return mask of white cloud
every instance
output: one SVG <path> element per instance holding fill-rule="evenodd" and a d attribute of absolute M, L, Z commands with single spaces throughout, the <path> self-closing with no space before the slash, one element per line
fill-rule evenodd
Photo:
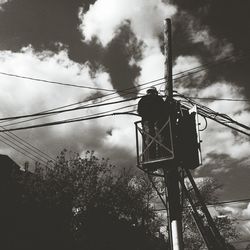
<path fill-rule="evenodd" d="M 237 159 L 242 159 L 245 157 L 249 157 L 249 153 L 250 143 L 247 136 L 242 135 L 238 135 L 237 137 L 233 134 L 231 129 L 210 120 L 208 120 L 208 126 L 206 130 L 201 133 L 202 141 L 202 154 L 205 159 L 205 163 L 210 161 L 206 158 L 208 153 L 227 154 L 231 157 Z M 249 108 L 249 104 L 246 102 L 216 101 L 206 101 L 198 100 L 198 102 L 215 111 L 216 112 L 229 115 L 232 118 L 244 124 L 249 125 L 249 119 L 250 115 Z M 205 88 L 199 90 L 198 96 L 202 98 L 211 97 L 215 98 L 244 99 L 242 95 L 242 90 L 235 85 L 231 83 L 225 82 L 217 82 Z M 194 88 L 192 89 L 184 89 L 181 91 L 182 93 L 186 91 L 193 92 L 193 95 L 197 95 Z M 205 125 L 203 119 L 199 119 L 203 126 Z"/>
<path fill-rule="evenodd" d="M 201 66 L 201 62 L 200 61 L 197 57 L 193 56 L 178 56 L 175 61 L 175 63 L 173 69 L 173 74 L 177 74 L 194 68 Z"/>
<path fill-rule="evenodd" d="M 237 230 L 241 235 L 242 238 L 248 237 L 250 232 L 250 203 L 246 204 L 246 202 L 239 202 L 237 203 L 228 203 L 227 205 L 219 207 L 216 207 L 217 215 L 225 215 L 230 217 L 231 218 L 236 220 L 235 226 Z"/>
<path fill-rule="evenodd" d="M 248 208 L 245 208 L 242 212 L 242 217 L 245 219 L 249 219 L 250 221 L 250 202 L 247 207 Z"/>
<path fill-rule="evenodd" d="M 213 52 L 215 59 L 222 59 L 226 57 L 227 56 L 232 55 L 233 49 L 233 45 L 225 39 L 220 39 L 220 40 L 213 36 L 208 26 L 204 25 L 201 24 L 199 19 L 191 15 L 184 11 L 180 11 L 183 20 L 185 20 L 190 38 L 189 38 L 192 42 L 193 43 L 201 43 L 211 51 L 209 52 Z"/>
<path fill-rule="evenodd" d="M 188 74 L 196 71 L 197 70 L 189 71 L 198 67 L 202 65 L 199 58 L 195 56 L 178 56 L 175 61 L 174 63 L 173 70 L 173 79 L 177 79 L 174 82 L 174 88 L 179 90 L 182 94 L 184 91 L 188 91 L 190 95 L 190 89 L 185 89 L 189 86 L 196 85 L 196 86 L 202 84 L 204 79 L 206 75 L 206 72 L 204 71 L 199 72 L 195 73 L 195 79 L 192 74 Z M 187 77 L 182 78 L 185 74 L 186 76 Z M 180 74 L 178 73 L 183 73 L 184 74 Z"/>
<path fill-rule="evenodd" d="M 3 10 L 3 9 L 1 5 L 9 1 L 7 0 L 0 0 L 0 11 Z"/>
<path fill-rule="evenodd" d="M 193 32 L 191 33 L 193 37 L 191 38 L 193 38 L 193 42 L 197 43 L 202 42 L 207 46 L 210 46 L 214 39 L 210 35 L 208 30 L 201 30 L 197 32 Z"/>
<path fill-rule="evenodd" d="M 87 13 L 83 15 L 83 19 L 82 26 L 83 34 L 88 41 L 91 37 L 96 36 L 100 39 L 103 45 L 105 45 L 113 38 L 115 31 L 119 25 L 126 20 L 130 20 L 132 29 L 138 38 L 145 40 L 150 40 L 157 37 L 161 33 L 163 29 L 163 20 L 172 16 L 176 13 L 176 9 L 174 6 L 165 4 L 160 0 L 146 0 L 148 1 L 140 0 L 99 0 L 92 5 Z"/>
<path fill-rule="evenodd" d="M 3 116 L 14 115 L 19 113 L 32 112 L 36 112 L 45 109 L 63 105 L 87 97 L 92 91 L 86 89 L 79 91 L 79 89 L 67 87 L 41 82 L 34 81 L 1 75 L 2 80 L 1 89 L 1 98 L 3 103 L 1 111 Z M 19 53 L 1 52 L 0 55 L 1 60 L 0 61 L 2 72 L 24 76 L 39 78 L 55 81 L 88 86 L 94 86 L 88 72 L 88 68 L 84 68 L 77 64 L 69 60 L 65 51 L 60 52 L 59 54 L 47 57 L 44 57 L 44 54 L 35 54 L 32 49 L 28 48 Z"/>
<path fill-rule="evenodd" d="M 135 118 L 116 116 L 110 118 L 106 118 L 85 122 L 74 123 L 44 128 L 16 132 L 18 135 L 27 140 L 42 150 L 55 156 L 65 147 L 74 151 L 80 152 L 82 150 L 92 149 L 104 157 L 111 157 L 117 164 L 122 157 L 131 164 L 134 160 L 135 152 L 134 129 L 134 123 Z M 108 73 L 98 73 L 94 79 L 89 76 L 89 67 L 72 62 L 68 57 L 67 51 L 62 51 L 58 54 L 54 54 L 50 52 L 40 53 L 35 53 L 30 46 L 17 53 L 13 53 L 6 51 L 0 52 L 0 63 L 1 71 L 13 74 L 38 78 L 61 82 L 100 88 L 112 88 Z M 47 83 L 42 83 L 1 75 L 1 89 L 0 93 L 1 103 L 1 116 L 3 117 L 21 114 L 34 113 L 40 111 L 81 101 L 97 92 L 92 90 L 61 86 Z M 32 124 L 83 116 L 107 111 L 135 103 L 131 102 L 109 106 L 77 111 L 33 121 Z M 1 152 L 8 154 L 18 161 L 19 164 L 23 162 L 25 158 L 14 151 L 4 144 L 0 144 Z M 108 135 L 108 130 L 112 130 L 112 136 Z M 25 123 L 15 126 L 24 126 L 29 124 Z M 106 94 L 111 92 L 102 92 Z"/>

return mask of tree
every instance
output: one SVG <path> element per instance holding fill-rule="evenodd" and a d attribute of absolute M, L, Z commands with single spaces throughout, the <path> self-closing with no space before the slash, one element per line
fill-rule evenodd
<path fill-rule="evenodd" d="M 161 224 L 151 205 L 152 192 L 152 188 L 147 178 L 140 176 L 135 176 L 126 171 L 119 172 L 115 171 L 115 166 L 110 165 L 107 159 L 98 159 L 93 152 L 88 151 L 84 157 L 80 157 L 77 153 L 70 157 L 65 149 L 57 159 L 56 163 L 45 168 L 37 165 L 33 174 L 26 171 L 23 175 L 19 175 L 18 179 L 21 189 L 21 197 L 25 218 L 31 218 L 34 223 L 30 223 L 28 228 L 32 228 L 37 233 L 31 234 L 37 247 L 32 249 L 45 249 L 84 249 L 102 250 L 111 249 L 159 249 L 166 248 L 164 240 L 155 237 Z"/>
<path fill-rule="evenodd" d="M 187 200 L 185 200 L 183 207 L 184 207 L 183 216 L 184 242 L 186 249 L 194 250 L 205 249 L 205 245 L 201 237 L 193 218 L 192 215 L 191 209 Z M 223 238 L 228 242 L 238 239 L 239 235 L 234 224 L 236 221 L 226 216 L 222 216 L 218 217 L 214 216 L 214 220 L 215 224 Z M 202 182 L 198 183 L 199 190 L 206 204 L 212 204 L 217 202 L 218 200 L 216 193 L 221 187 L 214 179 L 210 178 L 208 179 L 204 179 Z M 233 246 L 229 245 L 231 248 L 229 249 L 234 249 Z M 192 192 L 191 195 L 195 195 Z M 199 207 L 198 210 L 199 213 Z"/>
<path fill-rule="evenodd" d="M 160 228 L 167 225 L 153 210 L 156 195 L 151 184 L 146 176 L 125 171 L 117 171 L 115 166 L 111 165 L 107 159 L 98 159 L 93 152 L 87 152 L 82 158 L 77 154 L 68 154 L 65 149 L 57 159 L 56 164 L 49 164 L 46 168 L 36 165 L 34 173 L 29 173 L 26 165 L 26 171 L 17 176 L 19 198 L 17 199 L 16 209 L 13 213 L 20 226 L 14 225 L 18 238 L 18 246 L 9 248 L 15 250 L 20 248 L 20 244 L 27 250 L 35 249 L 58 250 L 73 250 L 88 249 L 95 250 L 118 249 L 159 250 L 168 248 L 163 238 L 159 237 Z M 184 237 L 186 249 L 204 249 L 204 244 L 193 220 L 188 202 L 184 200 L 183 221 Z M 216 192 L 220 186 L 214 181 L 210 179 L 202 182 L 199 186 L 206 203 L 217 201 Z M 225 217 L 216 219 L 216 223 L 220 231 L 226 239 L 234 240 L 237 236 L 231 219 Z M 160 192 L 164 193 L 164 182 L 158 181 L 156 185 Z"/>

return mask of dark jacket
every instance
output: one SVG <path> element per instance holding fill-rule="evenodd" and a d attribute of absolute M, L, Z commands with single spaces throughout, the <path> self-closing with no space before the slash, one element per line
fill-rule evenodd
<path fill-rule="evenodd" d="M 164 110 L 164 101 L 161 96 L 160 96 L 156 94 L 150 94 L 143 96 L 138 103 L 138 113 L 142 118 L 142 120 L 147 121 L 156 121 L 162 118 Z"/>

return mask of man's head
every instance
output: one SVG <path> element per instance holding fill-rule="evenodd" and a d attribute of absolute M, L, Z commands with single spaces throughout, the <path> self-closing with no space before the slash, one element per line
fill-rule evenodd
<path fill-rule="evenodd" d="M 157 90 L 155 87 L 149 87 L 151 88 L 147 89 L 147 94 L 154 95 L 158 95 L 158 91 Z"/>

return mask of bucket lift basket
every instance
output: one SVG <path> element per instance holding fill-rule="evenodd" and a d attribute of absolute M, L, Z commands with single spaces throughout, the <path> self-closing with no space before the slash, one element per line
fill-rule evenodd
<path fill-rule="evenodd" d="M 137 159 L 137 163 L 138 167 L 149 171 L 153 171 L 161 168 L 166 167 L 164 163 L 174 160 L 175 156 L 174 151 L 174 141 L 173 134 L 170 117 L 165 121 L 155 121 L 157 122 L 149 121 L 145 122 L 139 121 L 135 122 L 136 136 Z"/>

